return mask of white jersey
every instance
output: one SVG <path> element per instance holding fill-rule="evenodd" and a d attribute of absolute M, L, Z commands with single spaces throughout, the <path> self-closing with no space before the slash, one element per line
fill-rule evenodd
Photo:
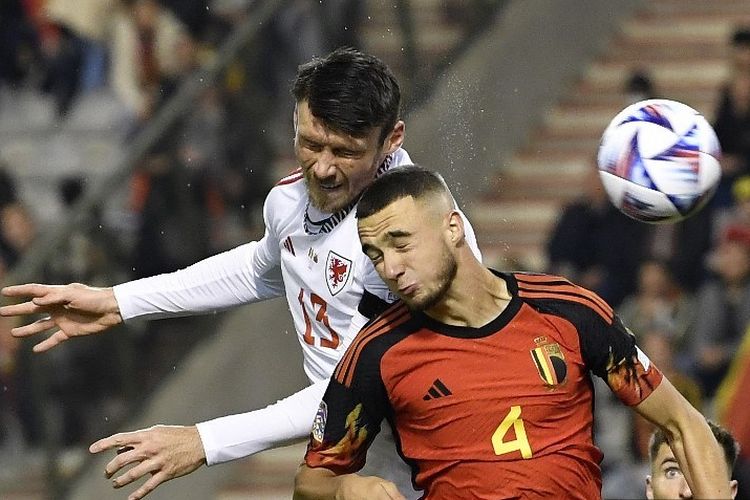
<path fill-rule="evenodd" d="M 209 465 L 245 456 L 307 436 L 330 375 L 349 344 L 368 318 L 358 311 L 368 300 L 392 302 L 395 298 L 389 291 L 362 250 L 358 236 L 354 204 L 335 214 L 324 214 L 311 207 L 302 173 L 298 171 L 283 179 L 271 190 L 264 204 L 265 235 L 260 241 L 249 243 L 205 260 L 177 272 L 134 281 L 113 287 L 123 318 L 175 316 L 181 314 L 206 312 L 259 301 L 285 294 L 303 353 L 305 373 L 314 385 L 265 409 L 216 419 L 198 425 Z M 377 173 L 411 163 L 408 153 L 401 148 L 387 157 Z M 474 233 L 467 220 L 467 240 L 478 255 Z"/>

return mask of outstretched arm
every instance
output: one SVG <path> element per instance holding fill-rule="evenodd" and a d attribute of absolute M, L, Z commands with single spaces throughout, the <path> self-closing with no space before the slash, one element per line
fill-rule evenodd
<path fill-rule="evenodd" d="M 727 499 L 731 498 L 730 486 L 728 480 L 729 475 L 723 453 L 704 417 L 693 407 L 684 398 L 665 377 L 661 383 L 648 397 L 634 408 L 637 412 L 663 430 L 695 498 L 704 498 Z"/>
<path fill-rule="evenodd" d="M 133 281 L 110 288 L 95 288 L 80 284 L 60 285 L 27 284 L 5 287 L 1 292 L 8 297 L 31 299 L 24 303 L 0 307 L 0 316 L 21 316 L 41 314 L 43 318 L 12 330 L 13 336 L 22 337 L 37 335 L 56 328 L 51 336 L 34 347 L 35 352 L 46 351 L 71 338 L 99 333 L 123 321 L 138 317 L 150 319 L 207 312 L 278 296 L 283 293 L 283 284 L 273 256 L 269 254 L 268 240 L 252 242 L 209 258 L 178 271 Z"/>
<path fill-rule="evenodd" d="M 43 314 L 44 317 L 29 324 L 11 329 L 11 335 L 18 337 L 28 337 L 57 327 L 51 336 L 34 346 L 35 353 L 45 351 L 73 337 L 99 333 L 123 321 L 117 301 L 111 288 L 97 288 L 75 283 L 68 285 L 53 285 L 29 284 L 6 287 L 2 289 L 2 294 L 8 297 L 20 297 L 31 298 L 27 302 L 0 307 L 0 316 L 19 316 Z"/>
<path fill-rule="evenodd" d="M 105 467 L 105 475 L 109 479 L 129 465 L 136 464 L 112 480 L 113 487 L 119 488 L 150 474 L 150 478 L 127 498 L 131 500 L 140 500 L 164 482 L 189 474 L 205 464 L 212 465 L 251 455 L 260 451 L 286 445 L 306 438 L 309 434 L 315 414 L 328 382 L 323 380 L 265 408 L 241 414 L 223 417 L 193 426 L 169 426 L 159 425 L 136 431 L 116 434 L 93 443 L 90 447 L 92 454 L 112 449 L 119 452 Z"/>

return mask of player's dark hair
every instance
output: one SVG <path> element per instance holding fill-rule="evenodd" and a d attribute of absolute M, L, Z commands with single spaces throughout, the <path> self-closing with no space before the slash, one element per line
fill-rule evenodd
<path fill-rule="evenodd" d="M 339 48 L 324 57 L 317 58 L 299 67 L 292 91 L 296 102 L 307 101 L 312 115 L 321 121 L 332 130 L 345 133 L 355 137 L 362 137 L 368 134 L 373 127 L 381 127 L 380 145 L 384 141 L 399 119 L 401 98 L 398 82 L 388 67 L 377 58 L 351 48 Z"/>
<path fill-rule="evenodd" d="M 729 470 L 730 478 L 738 456 L 740 446 L 729 431 L 711 420 L 707 420 L 708 425 L 717 441 L 722 448 L 727 465 Z M 661 429 L 657 429 L 651 436 L 649 444 L 649 459 L 653 462 L 662 444 L 668 444 L 666 435 Z"/>
<path fill-rule="evenodd" d="M 380 211 L 384 208 L 397 200 L 411 196 L 415 199 L 419 199 L 428 194 L 444 193 L 448 190 L 441 175 L 417 165 L 407 165 L 390 170 L 375 180 L 365 191 L 357 205 L 356 218 L 365 218 Z"/>

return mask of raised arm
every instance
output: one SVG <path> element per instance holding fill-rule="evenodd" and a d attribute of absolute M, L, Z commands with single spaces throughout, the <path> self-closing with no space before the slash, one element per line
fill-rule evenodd
<path fill-rule="evenodd" d="M 704 417 L 680 394 L 665 377 L 661 383 L 648 397 L 634 408 L 637 412 L 663 430 L 695 498 L 731 499 L 731 494 L 728 479 L 729 475 L 723 453 Z"/>

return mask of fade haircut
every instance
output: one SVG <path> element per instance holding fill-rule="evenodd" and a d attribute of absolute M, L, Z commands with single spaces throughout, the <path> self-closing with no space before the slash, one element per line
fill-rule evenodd
<path fill-rule="evenodd" d="M 357 138 L 365 137 L 373 127 L 381 127 L 380 144 L 382 144 L 399 119 L 401 99 L 400 89 L 397 81 L 389 68 L 377 58 L 352 48 L 339 48 L 324 57 L 317 58 L 299 67 L 292 89 L 292 93 L 297 103 L 307 101 L 312 115 L 323 122 L 325 126 L 337 132 L 342 132 Z"/>
<path fill-rule="evenodd" d="M 730 480 L 739 452 L 739 445 L 730 432 L 721 426 L 710 420 L 706 420 L 713 434 L 723 451 L 725 460 L 729 470 Z M 668 446 L 666 435 L 661 429 L 657 429 L 651 436 L 649 446 L 649 458 L 653 466 L 653 462 L 658 452 L 660 447 L 664 444 Z"/>
<path fill-rule="evenodd" d="M 406 165 L 388 171 L 373 182 L 365 191 L 357 206 L 356 217 L 361 219 L 368 217 L 380 211 L 393 202 L 410 196 L 415 199 L 421 199 L 430 194 L 437 194 L 448 195 L 448 189 L 445 182 L 439 174 L 417 165 Z"/>

